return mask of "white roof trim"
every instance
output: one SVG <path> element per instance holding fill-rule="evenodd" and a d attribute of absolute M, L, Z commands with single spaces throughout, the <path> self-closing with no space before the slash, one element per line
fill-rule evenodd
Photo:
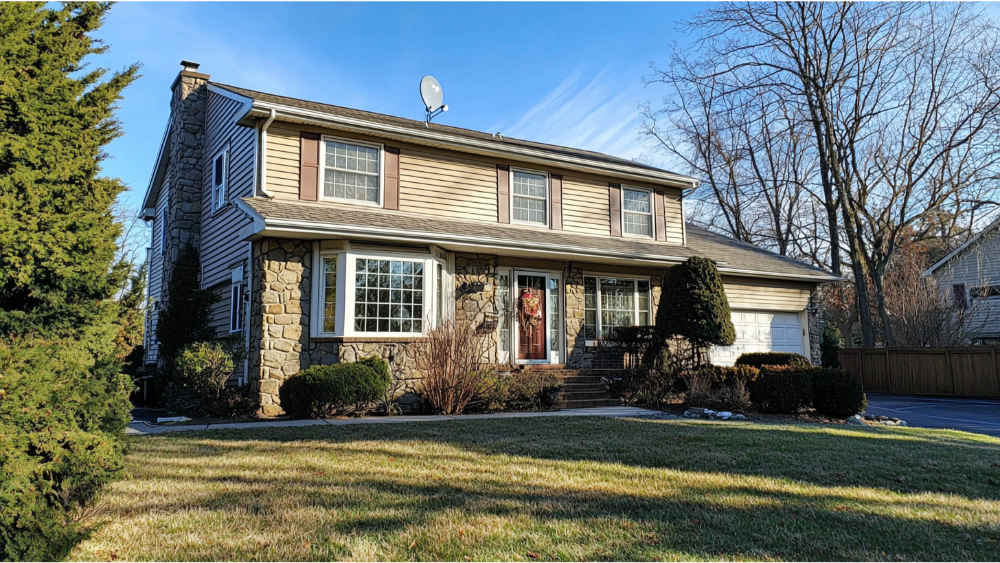
<path fill-rule="evenodd" d="M 923 272 L 924 277 L 932 276 L 935 271 L 972 245 L 980 241 L 984 236 L 988 234 L 994 229 L 1000 225 L 1000 217 L 999 217 L 978 233 L 974 235 L 968 240 L 942 259 Z"/>
<path fill-rule="evenodd" d="M 161 144 L 157 154 L 150 180 L 143 201 L 143 208 L 155 208 L 158 191 L 164 175 L 168 156 L 167 152 L 168 146 L 168 140 L 170 129 L 170 121 L 169 118 L 161 140 Z"/>
<path fill-rule="evenodd" d="M 240 199 L 236 199 L 235 204 L 252 218 L 252 224 L 245 227 L 240 231 L 240 238 L 245 240 L 257 236 L 288 236 L 315 234 L 339 237 L 350 237 L 420 244 L 446 244 L 465 245 L 535 254 L 564 254 L 569 260 L 578 260 L 582 258 L 609 259 L 653 264 L 678 263 L 685 261 L 688 257 L 639 253 L 631 254 L 540 242 L 528 247 L 522 243 L 486 237 L 475 237 L 352 225 L 339 226 L 321 222 L 266 218 Z M 844 278 L 828 274 L 791 274 L 749 270 L 727 267 L 725 262 L 716 262 L 720 273 L 741 276 L 815 282 L 840 281 Z"/>
<path fill-rule="evenodd" d="M 362 133 L 376 133 L 420 144 L 432 144 L 466 152 L 561 167 L 625 179 L 665 184 L 675 188 L 690 189 L 696 188 L 701 182 L 697 179 L 668 172 L 630 166 L 623 163 L 604 162 L 579 156 L 554 154 L 542 149 L 505 144 L 499 141 L 471 138 L 431 129 L 427 131 L 348 117 L 281 104 L 254 100 L 252 109 L 267 113 L 273 109 L 279 117 L 302 120 L 322 125 L 332 125 Z"/>

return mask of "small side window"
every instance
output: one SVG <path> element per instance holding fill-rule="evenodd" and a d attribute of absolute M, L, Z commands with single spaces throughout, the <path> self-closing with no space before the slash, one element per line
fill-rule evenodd
<path fill-rule="evenodd" d="M 241 283 L 231 285 L 231 289 L 230 320 L 230 333 L 242 332 L 245 323 L 246 307 L 246 301 L 245 299 L 247 284 Z"/>
<path fill-rule="evenodd" d="M 217 210 L 223 207 L 227 202 L 228 174 L 229 176 L 229 148 L 228 146 L 217 155 L 213 161 L 213 183 L 212 188 L 213 206 L 213 210 Z"/>
<path fill-rule="evenodd" d="M 957 284 L 952 286 L 953 291 L 954 305 L 958 308 L 963 310 L 968 308 L 966 288 L 965 284 Z"/>

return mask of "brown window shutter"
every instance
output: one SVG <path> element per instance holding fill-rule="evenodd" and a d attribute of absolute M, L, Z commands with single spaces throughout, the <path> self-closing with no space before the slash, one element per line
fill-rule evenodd
<path fill-rule="evenodd" d="M 621 184 L 609 184 L 610 221 L 610 226 L 611 236 L 619 237 L 622 236 L 621 219 Z"/>
<path fill-rule="evenodd" d="M 654 191 L 653 194 L 655 206 L 654 205 L 655 227 L 655 239 L 658 241 L 666 241 L 665 212 L 665 202 L 663 193 Z"/>
<path fill-rule="evenodd" d="M 399 189 L 400 167 L 400 149 L 392 147 L 385 147 L 385 152 L 384 173 L 385 177 L 384 196 L 384 208 L 388 209 L 399 210 Z"/>
<path fill-rule="evenodd" d="M 510 223 L 510 207 L 509 184 L 509 167 L 506 165 L 497 165 L 497 189 L 498 223 Z"/>
<path fill-rule="evenodd" d="M 552 217 L 552 229 L 563 229 L 562 206 L 562 176 L 551 175 L 551 195 Z"/>
<path fill-rule="evenodd" d="M 319 135 L 314 133 L 300 132 L 300 156 L 299 199 L 306 201 L 318 201 L 319 176 Z"/>

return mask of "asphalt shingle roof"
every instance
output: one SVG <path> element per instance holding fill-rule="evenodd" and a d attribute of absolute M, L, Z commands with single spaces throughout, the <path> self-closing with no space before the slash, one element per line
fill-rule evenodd
<path fill-rule="evenodd" d="M 260 92 L 234 86 L 213 82 L 215 86 L 229 90 L 239 95 L 264 102 L 279 104 L 346 117 L 423 131 L 429 130 L 424 121 L 412 120 L 389 115 L 348 108 Z M 430 130 L 448 133 L 476 139 L 495 141 L 499 144 L 533 148 L 557 154 L 585 158 L 596 161 L 626 165 L 642 169 L 675 174 L 666 170 L 597 152 L 512 138 L 504 136 L 502 142 L 491 134 L 468 129 L 433 123 L 428 124 Z"/>
<path fill-rule="evenodd" d="M 405 212 L 336 206 L 326 204 L 294 202 L 247 197 L 241 200 L 266 220 L 287 220 L 345 227 L 361 227 L 389 233 L 402 231 L 444 237 L 453 242 L 464 239 L 481 241 L 489 240 L 536 249 L 559 247 L 564 250 L 616 255 L 626 259 L 630 257 L 681 259 L 693 256 L 704 256 L 722 264 L 723 268 L 801 277 L 830 278 L 830 273 L 795 260 L 735 240 L 693 225 L 687 224 L 687 246 L 627 238 L 586 235 L 557 230 L 545 230 L 501 224 L 443 219 Z"/>

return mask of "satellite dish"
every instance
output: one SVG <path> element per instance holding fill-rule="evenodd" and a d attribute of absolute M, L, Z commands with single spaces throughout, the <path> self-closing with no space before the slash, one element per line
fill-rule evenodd
<path fill-rule="evenodd" d="M 422 78 L 420 84 L 420 90 L 421 96 L 426 108 L 426 112 L 433 112 L 442 106 L 443 100 L 443 91 L 439 82 L 432 76 L 429 75 Z"/>
<path fill-rule="evenodd" d="M 420 84 L 420 92 L 426 111 L 426 117 L 425 126 L 429 126 L 429 122 L 436 116 L 445 111 L 448 111 L 448 106 L 443 104 L 443 90 L 439 82 L 433 76 L 427 75 L 422 78 Z"/>

